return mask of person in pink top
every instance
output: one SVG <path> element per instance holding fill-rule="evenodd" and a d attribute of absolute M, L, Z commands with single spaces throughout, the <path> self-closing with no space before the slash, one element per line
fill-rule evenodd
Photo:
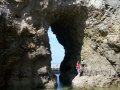
<path fill-rule="evenodd" d="M 76 68 L 78 73 L 78 77 L 80 77 L 80 63 L 81 62 L 77 61 L 77 65 Z"/>

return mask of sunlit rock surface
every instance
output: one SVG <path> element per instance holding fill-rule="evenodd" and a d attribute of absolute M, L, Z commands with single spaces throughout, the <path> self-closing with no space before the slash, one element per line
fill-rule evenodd
<path fill-rule="evenodd" d="M 84 87 L 79 84 L 84 82 L 76 82 L 77 79 L 74 77 L 77 75 L 76 66 L 76 61 L 80 60 L 83 68 L 82 69 L 81 78 L 80 76 L 79 80 L 83 80 L 87 77 L 86 81 L 91 83 L 93 82 L 91 86 L 98 86 L 102 87 L 111 86 L 118 86 L 119 82 L 120 74 L 120 0 L 1 0 L 0 3 L 0 87 L 4 87 L 6 84 L 10 87 L 24 87 L 28 86 L 30 89 L 35 88 L 57 88 L 56 76 L 51 72 L 51 54 L 48 35 L 47 31 L 50 25 L 53 32 L 56 36 L 60 44 L 62 44 L 65 50 L 65 55 L 64 59 L 61 63 L 60 70 L 61 71 L 60 80 L 63 83 L 73 83 L 74 86 L 79 88 Z M 92 78 L 98 78 L 95 80 L 101 79 L 101 82 L 94 83 Z M 109 83 L 105 81 L 108 77 L 110 78 Z"/>

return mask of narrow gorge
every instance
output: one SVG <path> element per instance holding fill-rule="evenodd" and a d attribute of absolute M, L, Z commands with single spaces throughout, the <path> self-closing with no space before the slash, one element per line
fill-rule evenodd
<path fill-rule="evenodd" d="M 13 88 L 22 88 L 24 87 L 28 89 L 45 88 L 57 88 L 57 78 L 51 71 L 51 59 L 52 61 L 48 33 L 48 29 L 50 25 L 52 30 L 60 44 L 64 46 L 65 52 L 65 56 L 60 66 L 60 70 L 61 72 L 60 77 L 60 81 L 65 84 L 71 84 L 75 87 L 79 88 L 94 87 L 116 87 L 120 86 L 120 0 L 1 0 L 0 3 L 0 88 L 8 87 Z M 82 68 L 81 78 L 76 77 L 77 73 L 76 68 L 76 63 L 78 60 L 81 62 Z"/>

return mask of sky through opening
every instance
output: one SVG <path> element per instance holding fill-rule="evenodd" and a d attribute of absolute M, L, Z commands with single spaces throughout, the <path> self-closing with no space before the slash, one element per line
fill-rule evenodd
<path fill-rule="evenodd" d="M 52 53 L 52 55 L 51 53 L 52 59 L 51 64 L 60 64 L 62 61 L 64 57 L 64 52 L 65 52 L 63 47 L 58 41 L 56 37 L 51 30 L 51 27 L 49 27 L 48 31 L 49 41 L 50 45 L 50 49 Z"/>

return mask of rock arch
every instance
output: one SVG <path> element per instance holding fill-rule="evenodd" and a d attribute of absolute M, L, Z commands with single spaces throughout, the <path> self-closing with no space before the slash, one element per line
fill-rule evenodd
<path fill-rule="evenodd" d="M 119 59 L 120 54 L 119 45 L 118 40 L 119 42 L 119 31 L 120 27 L 119 26 L 120 22 L 118 22 L 120 9 L 119 8 L 119 2 L 116 0 L 114 1 L 118 2 L 116 6 L 115 3 L 111 4 L 109 0 L 103 1 L 105 0 L 100 0 L 99 2 L 92 0 L 51 0 L 30 0 L 26 1 L 22 0 L 2 0 L 0 3 L 0 13 L 1 11 L 0 18 L 0 49 L 1 47 L 0 54 L 0 86 L 8 85 L 9 86 L 24 86 L 28 85 L 29 88 L 39 88 L 43 87 L 48 88 L 54 88 L 57 86 L 56 79 L 56 75 L 52 74 L 50 68 L 51 54 L 48 36 L 47 33 L 48 27 L 51 26 L 52 30 L 56 35 L 59 42 L 64 46 L 65 52 L 65 56 L 60 68 L 61 72 L 60 81 L 66 83 L 71 83 L 74 78 L 76 74 L 75 65 L 76 67 L 76 60 L 80 60 L 83 67 L 83 76 L 92 76 L 103 75 L 105 76 L 104 80 L 106 80 L 108 75 L 112 76 L 111 77 L 110 82 L 108 86 L 112 83 L 112 85 L 118 85 L 118 80 L 120 73 L 120 69 L 119 71 L 120 65 Z M 106 70 L 110 69 L 112 73 L 107 74 Z M 81 88 L 82 87 L 77 85 L 73 80 L 73 85 Z M 104 81 L 103 87 L 109 82 Z M 116 37 L 113 43 L 112 41 L 112 37 Z M 90 73 L 91 66 L 93 71 Z M 92 80 L 97 82 L 97 80 Z M 102 77 L 95 77 L 100 78 Z M 105 72 L 102 71 L 105 70 Z M 101 83 L 98 84 L 101 85 Z M 85 71 L 90 71 L 88 72 Z M 84 81 L 83 84 L 84 86 Z"/>
<path fill-rule="evenodd" d="M 62 61 L 60 69 L 61 73 L 60 77 L 60 81 L 64 83 L 71 83 L 72 79 L 74 78 L 76 74 L 75 75 L 76 71 L 76 66 L 75 68 L 77 60 L 80 60 L 80 54 L 81 48 L 83 44 L 84 31 L 85 27 L 85 23 L 87 19 L 88 16 L 87 12 L 87 8 L 85 7 L 84 6 L 78 9 L 74 6 L 71 6 L 63 9 L 67 9 L 61 12 L 63 13 L 59 12 L 59 19 L 58 19 L 52 24 L 51 25 L 52 30 L 55 35 L 56 33 L 56 38 L 58 39 L 59 43 L 63 45 L 65 50 L 65 56 L 63 61 Z M 74 11 L 71 13 L 70 11 Z M 75 11 L 72 10 L 77 10 Z M 78 20 L 80 21 L 77 21 Z"/>

